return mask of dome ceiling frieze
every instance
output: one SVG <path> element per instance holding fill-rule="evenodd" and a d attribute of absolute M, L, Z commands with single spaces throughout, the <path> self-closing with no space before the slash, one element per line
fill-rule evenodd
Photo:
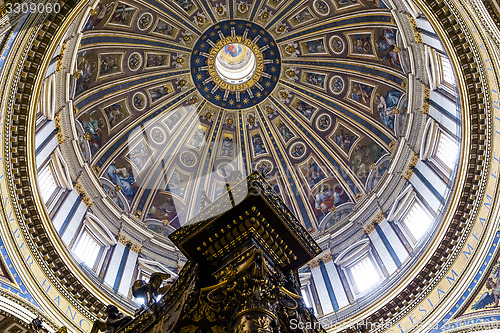
<path fill-rule="evenodd" d="M 239 1 L 233 9 L 222 3 L 209 4 L 190 0 L 170 3 L 99 2 L 83 26 L 76 62 L 75 79 L 71 87 L 81 150 L 99 178 L 104 189 L 117 205 L 159 234 L 167 235 L 197 214 L 206 202 L 216 200 L 224 190 L 230 174 L 242 177 L 254 170 L 266 173 L 268 181 L 311 232 L 319 230 L 322 221 L 334 224 L 354 210 L 356 203 L 376 188 L 392 162 L 391 151 L 405 131 L 408 94 L 408 74 L 411 70 L 411 62 L 392 14 L 383 2 L 318 0 L 305 3 L 271 1 L 248 4 Z M 242 45 L 256 55 L 254 72 L 247 72 L 248 81 L 221 79 L 215 61 L 217 52 L 236 58 Z"/>

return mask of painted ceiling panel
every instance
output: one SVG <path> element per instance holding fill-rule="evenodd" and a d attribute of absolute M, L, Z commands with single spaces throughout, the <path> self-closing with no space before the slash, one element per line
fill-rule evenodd
<path fill-rule="evenodd" d="M 333 217 L 337 208 L 346 206 L 351 213 L 360 198 L 374 190 L 392 161 L 390 148 L 405 125 L 408 62 L 400 51 L 401 37 L 390 11 L 379 1 L 338 0 L 290 1 L 199 1 L 189 0 L 136 2 L 132 1 L 101 1 L 91 13 L 85 26 L 76 60 L 78 71 L 72 88 L 82 152 L 100 178 L 105 191 L 112 194 L 117 206 L 143 220 L 150 229 L 165 236 L 188 221 L 227 190 L 228 185 L 256 170 L 264 174 L 275 190 L 310 231 L 316 230 L 323 219 Z"/>

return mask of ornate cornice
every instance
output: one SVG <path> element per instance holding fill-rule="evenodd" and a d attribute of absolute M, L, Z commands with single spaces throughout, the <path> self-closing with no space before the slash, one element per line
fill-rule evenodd
<path fill-rule="evenodd" d="M 31 167 L 28 163 L 30 151 L 28 147 L 27 129 L 32 118 L 29 116 L 31 100 L 36 97 L 34 83 L 38 75 L 44 75 L 40 71 L 42 62 L 48 57 L 49 46 L 54 40 L 56 34 L 78 2 L 73 0 L 59 1 L 61 8 L 59 13 L 54 12 L 46 15 L 43 22 L 37 25 L 37 29 L 29 30 L 31 41 L 26 49 L 19 50 L 24 59 L 14 71 L 18 71 L 15 77 L 15 89 L 10 97 L 9 111 L 5 123 L 5 131 L 6 139 L 17 144 L 5 146 L 5 157 L 7 170 L 5 175 L 12 191 L 12 203 L 21 230 L 26 238 L 27 244 L 33 252 L 33 257 L 48 276 L 53 287 L 60 291 L 73 306 L 91 319 L 97 318 L 103 315 L 106 305 L 90 291 L 85 281 L 81 281 L 67 265 L 50 239 L 49 233 L 42 219 L 43 214 L 39 210 L 33 191 L 32 179 L 26 175 Z"/>
<path fill-rule="evenodd" d="M 125 236 L 121 234 L 118 237 L 117 241 L 125 246 L 128 246 L 132 252 L 138 253 L 141 251 L 142 247 L 142 245 L 137 244 L 132 241 Z"/>
<path fill-rule="evenodd" d="M 6 133 L 15 144 L 8 148 L 6 157 L 8 170 L 8 177 L 16 207 L 16 213 L 22 226 L 22 231 L 30 241 L 28 245 L 36 252 L 36 259 L 41 262 L 51 262 L 51 266 L 43 264 L 54 285 L 61 290 L 72 290 L 66 294 L 74 305 L 94 318 L 100 316 L 106 305 L 91 293 L 84 283 L 78 280 L 70 269 L 66 266 L 50 240 L 47 230 L 42 221 L 32 191 L 31 179 L 26 176 L 28 168 L 27 159 L 28 152 L 26 135 L 27 131 L 30 101 L 34 98 L 33 91 L 33 83 L 38 75 L 43 75 L 38 70 L 46 55 L 47 45 L 53 41 L 54 35 L 66 16 L 75 5 L 76 1 L 61 1 L 62 13 L 50 15 L 46 18 L 46 24 L 41 27 L 30 50 L 25 51 L 30 53 L 27 63 L 20 71 L 17 93 L 21 96 L 15 100 L 16 108 L 10 108 L 10 115 L 6 122 Z M 467 161 L 466 183 L 460 195 L 459 203 L 451 223 L 436 251 L 423 270 L 425 274 L 418 275 L 411 283 L 377 312 L 368 316 L 369 321 L 387 320 L 396 312 L 404 313 L 421 290 L 413 287 L 416 285 L 426 287 L 431 285 L 433 280 L 426 279 L 433 273 L 435 277 L 448 266 L 441 264 L 444 257 L 450 261 L 457 255 L 455 248 L 459 249 L 470 229 L 464 227 L 462 233 L 455 232 L 459 225 L 464 225 L 464 217 L 471 219 L 475 214 L 475 208 L 484 191 L 484 179 L 483 174 L 488 168 L 483 168 L 489 162 L 489 144 L 486 140 L 491 131 L 484 119 L 489 119 L 488 110 L 484 104 L 485 92 L 483 88 L 481 69 L 476 61 L 477 55 L 467 38 L 456 12 L 446 1 L 427 0 L 426 3 L 439 20 L 458 57 L 460 68 L 465 79 L 466 100 L 471 110 L 471 117 L 465 123 L 470 125 L 471 136 L 469 144 L 471 148 L 469 156 L 464 156 Z M 319 260 L 308 264 L 312 268 L 319 264 Z M 480 183 L 475 186 L 476 179 L 483 179 Z"/>

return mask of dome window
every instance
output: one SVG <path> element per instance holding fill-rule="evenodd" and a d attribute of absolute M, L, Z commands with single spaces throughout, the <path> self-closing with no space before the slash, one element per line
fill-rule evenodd
<path fill-rule="evenodd" d="M 371 255 L 368 251 L 365 255 L 354 264 L 347 268 L 350 274 L 355 285 L 357 293 L 361 293 L 370 289 L 377 284 L 381 277 L 379 271 L 378 271 Z"/>
<path fill-rule="evenodd" d="M 409 235 L 409 237 L 415 245 L 428 230 L 432 223 L 432 217 L 425 207 L 423 207 L 422 203 L 415 199 L 412 205 L 403 220 L 404 227 Z"/>
<path fill-rule="evenodd" d="M 99 254 L 103 248 L 102 243 L 85 227 L 83 231 L 80 236 L 80 237 L 75 246 L 73 252 L 77 258 L 78 258 L 86 265 L 91 269 L 95 269 L 95 268 Z"/>

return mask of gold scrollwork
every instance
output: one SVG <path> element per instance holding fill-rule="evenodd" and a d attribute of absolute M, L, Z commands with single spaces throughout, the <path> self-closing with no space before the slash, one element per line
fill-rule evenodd
<path fill-rule="evenodd" d="M 129 239 L 125 236 L 121 234 L 118 237 L 117 241 L 122 244 L 129 247 L 132 252 L 139 253 L 142 248 L 142 246 L 134 243 L 133 241 Z"/>
<path fill-rule="evenodd" d="M 88 196 L 83 187 L 80 183 L 81 182 L 77 181 L 74 186 L 75 189 L 80 196 L 82 200 L 87 207 L 90 207 L 92 204 L 93 203 L 90 197 Z"/>

